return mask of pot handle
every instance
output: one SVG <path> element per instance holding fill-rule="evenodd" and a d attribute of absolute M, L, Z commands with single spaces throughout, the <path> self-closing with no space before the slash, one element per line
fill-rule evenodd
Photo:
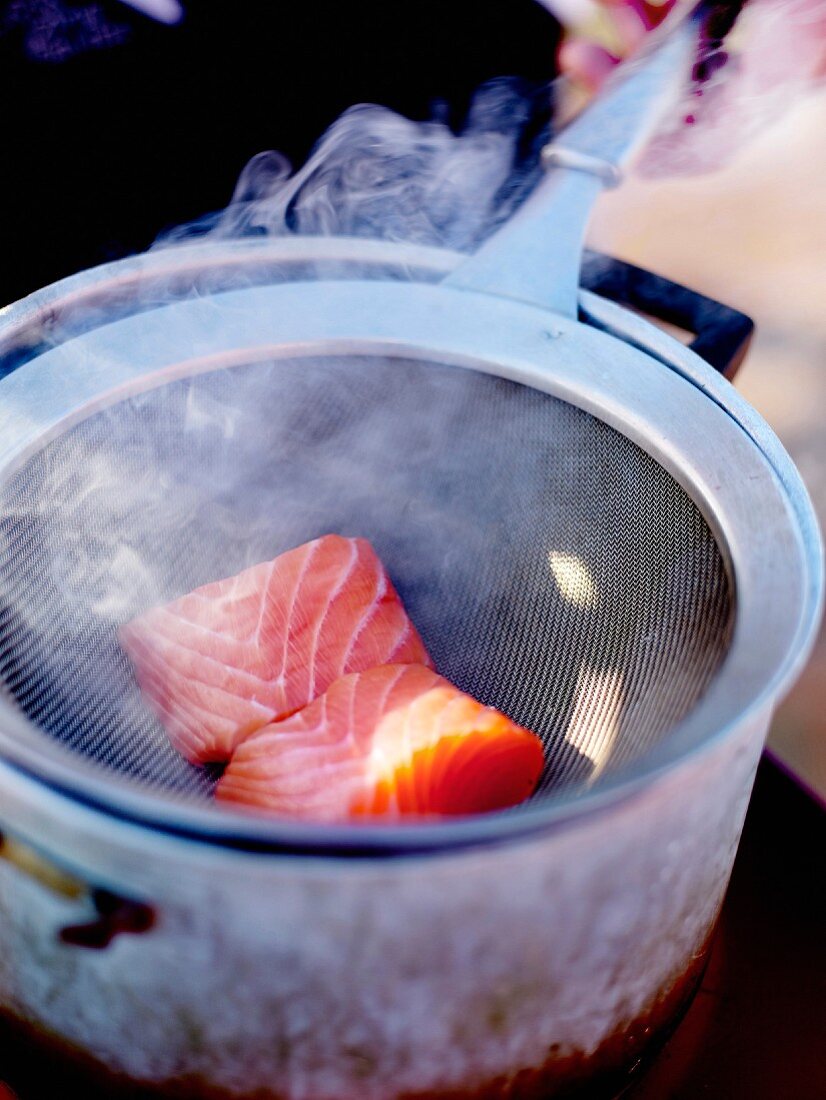
<path fill-rule="evenodd" d="M 145 903 L 122 897 L 107 890 L 90 887 L 27 844 L 0 833 L 0 858 L 53 893 L 73 901 L 91 902 L 94 911 L 85 922 L 63 926 L 58 932 L 58 938 L 63 944 L 94 949 L 102 949 L 108 946 L 116 936 L 124 933 L 139 934 L 149 931 L 155 924 L 156 917 L 153 908 Z"/>
<path fill-rule="evenodd" d="M 95 914 L 89 921 L 62 927 L 59 933 L 60 941 L 65 944 L 92 949 L 102 949 L 108 946 L 116 936 L 124 933 L 141 934 L 150 930 L 156 922 L 153 908 L 143 903 L 128 899 L 106 890 L 95 889 L 90 892 Z"/>
<path fill-rule="evenodd" d="M 746 314 L 637 266 L 587 251 L 583 260 L 581 276 L 582 286 L 604 298 L 694 334 L 694 338 L 688 347 L 728 380 L 732 380 L 742 363 L 754 333 L 754 323 Z"/>

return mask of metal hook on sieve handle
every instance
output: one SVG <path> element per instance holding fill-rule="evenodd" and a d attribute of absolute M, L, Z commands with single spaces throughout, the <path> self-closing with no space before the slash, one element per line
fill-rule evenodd
<path fill-rule="evenodd" d="M 593 204 L 604 187 L 619 184 L 622 166 L 645 141 L 668 107 L 676 101 L 682 78 L 687 74 L 697 50 L 701 7 L 679 15 L 676 25 L 670 19 L 635 58 L 622 64 L 601 94 L 543 151 L 542 164 L 546 171 L 541 181 L 513 217 L 472 256 L 443 281 L 447 285 L 509 297 L 539 305 L 576 318 L 580 268 L 585 232 Z"/>

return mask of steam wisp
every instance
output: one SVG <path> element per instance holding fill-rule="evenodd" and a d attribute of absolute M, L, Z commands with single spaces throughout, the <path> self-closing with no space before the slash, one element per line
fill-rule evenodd
<path fill-rule="evenodd" d="M 546 139 L 551 97 L 547 89 L 531 90 L 510 79 L 486 84 L 476 95 L 463 130 L 455 134 L 444 121 L 415 122 L 378 105 L 359 105 L 348 110 L 329 128 L 304 166 L 294 173 L 283 155 L 270 151 L 256 155 L 243 170 L 227 209 L 161 235 L 156 246 L 167 247 L 197 238 L 232 239 L 253 236 L 315 235 L 364 237 L 472 250 L 513 211 L 536 180 L 539 148 Z"/>

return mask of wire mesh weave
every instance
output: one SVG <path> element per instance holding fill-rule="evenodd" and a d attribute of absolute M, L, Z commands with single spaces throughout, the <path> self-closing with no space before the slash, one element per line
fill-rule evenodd
<path fill-rule="evenodd" d="M 30 721 L 80 754 L 178 797 L 208 797 L 215 777 L 182 761 L 141 699 L 115 635 L 119 624 L 145 609 L 328 532 L 364 536 L 374 544 L 443 676 L 542 736 L 548 764 L 537 798 L 574 785 L 592 785 L 641 757 L 693 708 L 725 656 L 733 618 L 733 597 L 721 554 L 703 517 L 683 489 L 643 450 L 593 416 L 531 388 L 472 371 L 398 359 L 334 357 L 251 364 L 176 381 L 98 412 L 50 443 L 15 474 L 0 496 L 0 677 Z"/>

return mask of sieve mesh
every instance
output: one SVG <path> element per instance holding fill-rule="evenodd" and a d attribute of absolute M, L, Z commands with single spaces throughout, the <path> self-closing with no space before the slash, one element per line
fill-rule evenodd
<path fill-rule="evenodd" d="M 719 666 L 730 638 L 733 600 L 723 560 L 705 520 L 684 490 L 644 451 L 594 416 L 534 389 L 481 373 L 415 361 L 351 356 L 256 363 L 189 377 L 121 401 L 76 425 L 32 456 L 2 489 L 0 535 L 0 678 L 31 722 L 79 754 L 175 797 L 208 798 L 215 776 L 182 761 L 143 702 L 116 637 L 117 626 L 147 608 L 328 532 L 367 537 L 377 549 L 443 676 L 542 736 L 548 762 L 537 799 L 561 789 L 595 784 L 642 757 L 693 707 Z"/>

